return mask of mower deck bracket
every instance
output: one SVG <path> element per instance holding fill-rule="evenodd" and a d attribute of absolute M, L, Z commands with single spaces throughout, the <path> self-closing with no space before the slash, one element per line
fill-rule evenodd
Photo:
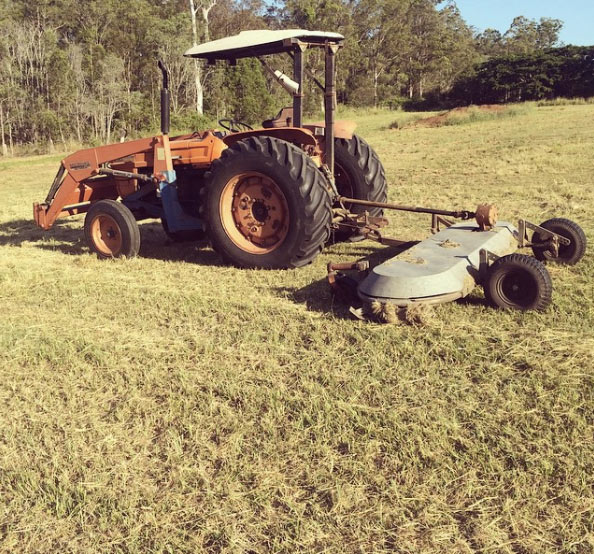
<path fill-rule="evenodd" d="M 486 249 L 481 249 L 479 255 L 480 255 L 479 270 L 479 274 L 482 280 L 485 277 L 489 267 L 491 264 L 501 257 L 498 255 Z"/>
<path fill-rule="evenodd" d="M 444 217 L 437 214 L 432 214 L 432 219 L 431 230 L 432 234 L 436 234 L 441 231 L 441 224 L 445 227 L 451 227 L 454 223 Z"/>
<path fill-rule="evenodd" d="M 551 242 L 547 244 L 552 246 L 554 251 L 558 252 L 559 245 L 561 244 L 567 246 L 571 244 L 570 240 L 547 229 L 523 219 L 520 219 L 518 225 L 518 244 L 520 248 L 531 246 L 541 246 L 541 243 L 536 243 L 528 237 L 528 230 L 533 231 L 533 234 L 538 233 L 540 237 L 543 237 Z"/>

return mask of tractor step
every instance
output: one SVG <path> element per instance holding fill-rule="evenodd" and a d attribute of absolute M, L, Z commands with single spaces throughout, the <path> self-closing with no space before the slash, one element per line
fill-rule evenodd
<path fill-rule="evenodd" d="M 509 223 L 500 222 L 490 231 L 482 231 L 477 224 L 465 222 L 448 227 L 393 258 L 373 268 L 369 274 L 360 284 L 358 288 L 359 297 L 366 301 L 377 301 L 405 306 L 415 303 L 438 304 L 467 296 L 481 279 L 482 262 L 485 250 L 498 257 L 513 253 L 517 248 L 517 229 Z"/>

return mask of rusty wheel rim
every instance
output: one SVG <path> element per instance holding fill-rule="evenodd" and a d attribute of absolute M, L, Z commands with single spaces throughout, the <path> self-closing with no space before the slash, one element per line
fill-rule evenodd
<path fill-rule="evenodd" d="M 260 173 L 254 172 L 246 172 L 238 175 L 229 180 L 222 191 L 219 204 L 220 218 L 227 235 L 236 246 L 247 252 L 260 255 L 269 253 L 275 250 L 282 244 L 288 233 L 290 219 L 288 205 L 284 194 L 274 180 Z"/>
<path fill-rule="evenodd" d="M 102 213 L 94 218 L 91 225 L 91 237 L 95 246 L 100 254 L 107 256 L 117 256 L 121 250 L 123 241 L 121 230 L 115 219 L 110 216 Z"/>

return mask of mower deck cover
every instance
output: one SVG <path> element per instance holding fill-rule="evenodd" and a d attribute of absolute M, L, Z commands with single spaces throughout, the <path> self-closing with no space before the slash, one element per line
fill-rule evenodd
<path fill-rule="evenodd" d="M 249 57 L 273 54 L 292 51 L 295 43 L 302 42 L 310 44 L 321 45 L 327 42 L 335 44 L 344 41 L 344 36 L 338 33 L 302 30 L 303 29 L 291 29 L 282 31 L 258 30 L 244 31 L 236 35 L 195 46 L 186 51 L 184 56 L 188 57 L 209 59 L 209 61 L 222 60 L 232 60 Z"/>
<path fill-rule="evenodd" d="M 500 222 L 490 231 L 481 231 L 476 224 L 466 222 L 454 225 L 432 236 L 393 258 L 374 268 L 358 287 L 358 293 L 362 300 L 387 302 L 402 306 L 418 303 L 436 304 L 450 301 L 467 296 L 474 288 L 480 279 L 481 250 L 486 250 L 499 257 L 513 253 L 517 247 L 517 229 L 509 223 Z"/>

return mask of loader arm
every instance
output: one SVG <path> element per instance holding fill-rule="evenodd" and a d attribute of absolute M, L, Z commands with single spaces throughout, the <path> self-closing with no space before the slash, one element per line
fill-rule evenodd
<path fill-rule="evenodd" d="M 83 182 L 99 174 L 99 169 L 104 164 L 128 156 L 143 152 L 148 152 L 157 148 L 160 142 L 162 147 L 162 137 L 152 137 L 133 141 L 80 150 L 62 160 L 60 169 L 45 203 L 34 203 L 34 218 L 36 223 L 45 230 L 49 229 L 58 217 L 87 211 L 87 202 L 113 196 L 113 186 L 100 186 L 92 186 Z"/>
<path fill-rule="evenodd" d="M 155 179 L 155 184 L 164 175 L 174 169 L 174 158 L 176 164 L 193 166 L 198 168 L 210 166 L 214 158 L 218 158 L 226 145 L 211 133 L 207 132 L 202 134 L 184 135 L 171 139 L 166 135 L 160 135 L 127 142 L 80 150 L 62 160 L 60 168 L 44 203 L 34 203 L 34 218 L 36 223 L 45 230 L 49 229 L 58 218 L 87 212 L 91 202 L 104 199 L 116 199 L 120 196 L 125 196 L 129 192 L 122 192 L 123 188 L 130 192 L 134 192 L 136 182 L 131 176 L 128 181 L 120 176 L 100 176 L 103 165 L 132 157 L 131 161 L 116 165 L 137 174 L 139 168 L 146 168 Z"/>

